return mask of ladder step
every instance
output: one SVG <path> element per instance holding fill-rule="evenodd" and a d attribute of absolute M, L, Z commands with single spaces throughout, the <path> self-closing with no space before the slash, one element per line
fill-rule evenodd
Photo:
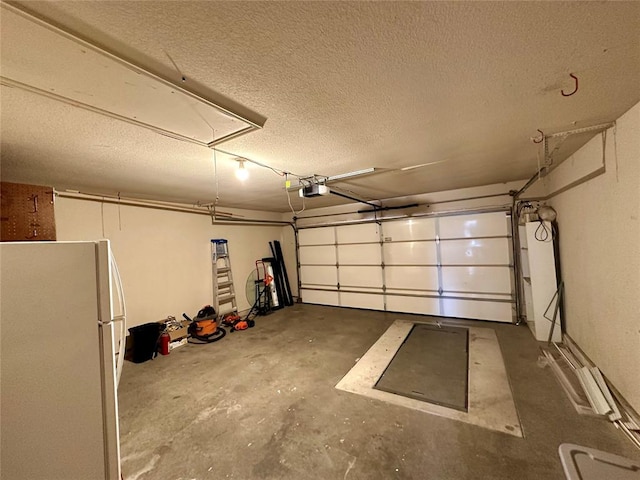
<path fill-rule="evenodd" d="M 219 297 L 219 302 L 220 304 L 227 303 L 231 301 L 235 301 L 235 295 L 227 295 L 229 296 Z"/>
<path fill-rule="evenodd" d="M 212 261 L 213 287 L 213 301 L 215 310 L 220 313 L 220 306 L 224 304 L 232 306 L 233 311 L 237 311 L 237 304 L 231 267 L 231 261 L 228 249 L 228 244 L 226 239 L 211 239 L 212 253 L 211 257 Z"/>

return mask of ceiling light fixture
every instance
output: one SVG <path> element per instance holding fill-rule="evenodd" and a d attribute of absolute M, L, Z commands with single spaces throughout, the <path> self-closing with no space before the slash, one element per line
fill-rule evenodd
<path fill-rule="evenodd" d="M 249 173 L 247 169 L 245 167 L 245 160 L 243 159 L 237 159 L 238 163 L 239 163 L 238 168 L 235 173 L 236 177 L 241 181 L 245 181 L 249 177 Z"/>

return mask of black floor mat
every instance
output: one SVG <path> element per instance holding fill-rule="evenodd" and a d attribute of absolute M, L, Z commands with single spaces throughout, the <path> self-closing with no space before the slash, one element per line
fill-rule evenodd
<path fill-rule="evenodd" d="M 431 403 L 453 408 L 458 410 L 467 411 L 468 372 L 468 329 L 464 328 L 417 324 L 413 328 L 376 384 L 376 389 Z"/>

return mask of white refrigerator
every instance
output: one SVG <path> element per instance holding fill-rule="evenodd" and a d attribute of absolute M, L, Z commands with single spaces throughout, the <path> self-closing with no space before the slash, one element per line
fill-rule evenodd
<path fill-rule="evenodd" d="M 120 279 L 107 239 L 93 242 L 34 242 L 0 243 L 0 480 L 40 479 L 89 480 L 120 480 L 120 456 L 117 397 L 117 385 L 123 362 L 125 335 L 125 308 Z"/>

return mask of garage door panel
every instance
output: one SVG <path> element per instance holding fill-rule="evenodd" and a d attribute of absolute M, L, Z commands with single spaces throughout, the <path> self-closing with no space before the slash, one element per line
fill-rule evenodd
<path fill-rule="evenodd" d="M 423 218 L 410 218 L 379 223 L 375 222 L 302 230 L 300 235 L 301 293 L 304 302 L 348 307 L 506 322 L 512 322 L 515 314 L 513 284 L 510 217 L 502 212 L 494 212 Z"/>
<path fill-rule="evenodd" d="M 438 291 L 438 278 L 437 267 L 426 267 L 420 266 L 416 267 L 406 266 L 385 266 L 385 281 L 387 288 L 398 289 L 431 290 Z"/>
<path fill-rule="evenodd" d="M 452 238 L 469 238 L 493 236 L 506 236 L 510 235 L 510 231 L 508 218 L 504 212 L 493 212 L 468 215 L 450 216 L 439 218 L 439 234 L 441 239 Z"/>
<path fill-rule="evenodd" d="M 387 311 L 431 315 L 438 315 L 440 314 L 438 298 L 424 297 L 398 296 L 396 295 L 386 295 Z"/>
<path fill-rule="evenodd" d="M 381 265 L 381 251 L 379 243 L 374 244 L 350 245 L 338 245 L 338 258 L 340 264 L 358 264 Z"/>
<path fill-rule="evenodd" d="M 383 222 L 382 226 L 383 236 L 386 241 L 428 240 L 432 240 L 436 238 L 435 218 L 425 218 L 423 219 L 410 219 L 398 221 Z"/>
<path fill-rule="evenodd" d="M 379 294 L 354 293 L 348 292 L 340 292 L 340 296 L 341 306 L 354 308 L 358 308 L 376 310 L 384 310 L 384 296 Z"/>
<path fill-rule="evenodd" d="M 366 223 L 368 224 L 349 225 L 336 227 L 336 234 L 337 242 L 341 244 L 348 243 L 358 243 L 379 242 L 380 240 L 379 225 L 375 223 Z"/>
<path fill-rule="evenodd" d="M 382 278 L 382 271 L 380 267 L 371 267 L 341 266 L 339 269 L 339 278 L 341 287 L 345 288 L 358 286 L 365 287 L 373 287 L 382 288 L 383 283 Z"/>
<path fill-rule="evenodd" d="M 507 238 L 484 238 L 482 239 L 448 240 L 440 242 L 441 256 L 442 265 L 457 265 L 455 264 L 472 265 L 492 264 L 495 265 L 509 265 L 510 261 L 510 257 L 509 242 Z"/>
<path fill-rule="evenodd" d="M 503 301 L 510 301 L 514 298 L 511 293 L 498 293 L 494 292 L 490 293 L 480 293 L 458 292 L 453 293 L 451 292 L 444 292 L 444 296 L 466 299 L 494 300 Z"/>
<path fill-rule="evenodd" d="M 415 242 L 385 243 L 383 246 L 385 265 L 405 265 L 409 264 L 416 265 L 433 265 L 437 264 L 437 256 L 436 243 L 433 241 L 426 241 L 424 242 Z"/>
<path fill-rule="evenodd" d="M 330 245 L 335 244 L 335 227 L 323 227 L 321 228 L 302 229 L 298 231 L 298 245 Z"/>
<path fill-rule="evenodd" d="M 470 266 L 468 267 L 442 267 L 442 276 L 443 290 L 446 292 L 455 292 L 504 293 L 511 293 L 511 272 L 509 267 L 494 267 Z"/>
<path fill-rule="evenodd" d="M 301 284 L 306 285 L 312 284 L 315 285 L 330 285 L 336 287 L 338 282 L 337 279 L 337 268 L 334 266 L 303 266 L 300 267 Z"/>
<path fill-rule="evenodd" d="M 332 265 L 336 265 L 336 250 L 335 246 L 301 246 L 299 250 L 299 260 L 301 264 L 313 264 Z"/>
<path fill-rule="evenodd" d="M 341 292 L 364 293 L 370 293 L 383 294 L 384 292 L 382 287 L 342 287 L 341 285 Z"/>
<path fill-rule="evenodd" d="M 338 292 L 325 291 L 305 289 L 301 289 L 301 298 L 304 303 L 308 303 L 324 305 L 338 306 L 340 305 Z"/>
<path fill-rule="evenodd" d="M 487 320 L 512 323 L 514 316 L 514 309 L 513 304 L 504 302 L 477 301 L 471 300 L 447 299 L 443 299 L 443 315 L 448 317 L 467 318 L 472 319 Z"/>

